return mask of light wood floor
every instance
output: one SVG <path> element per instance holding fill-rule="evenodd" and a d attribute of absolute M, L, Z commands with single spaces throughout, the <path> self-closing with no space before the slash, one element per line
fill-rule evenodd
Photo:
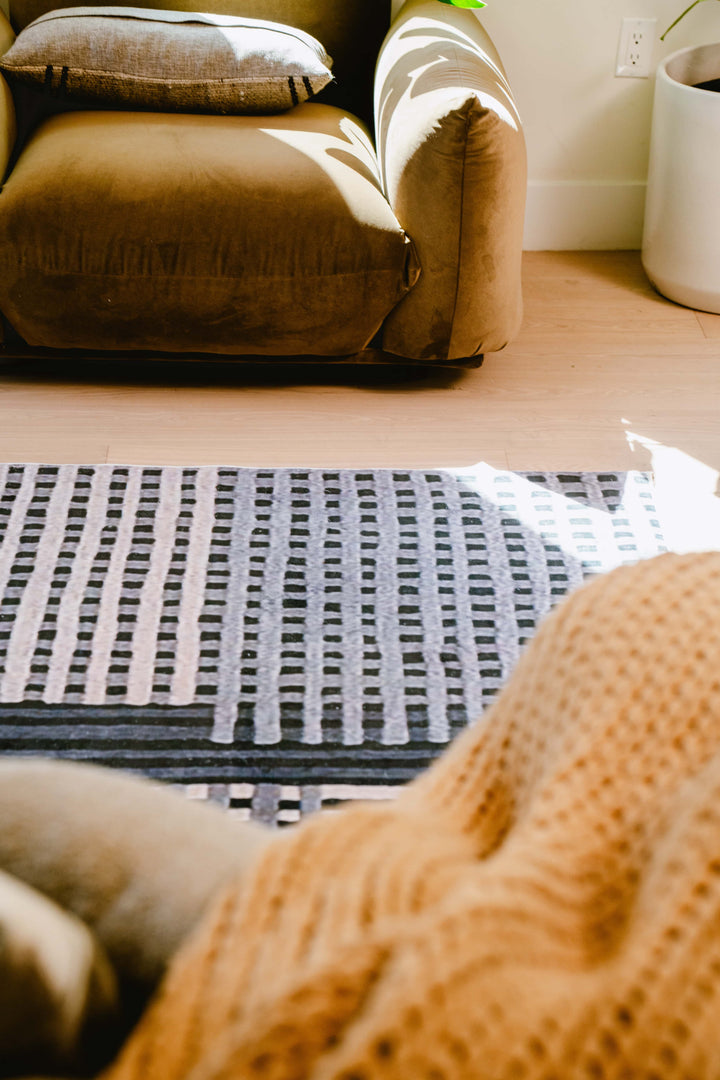
<path fill-rule="evenodd" d="M 349 467 L 453 467 L 485 462 L 499 469 L 654 469 L 666 492 L 670 525 L 690 533 L 701 546 L 720 546 L 717 484 L 720 461 L 720 316 L 698 314 L 663 299 L 646 283 L 637 252 L 526 253 L 524 258 L 525 322 L 518 339 L 502 353 L 488 355 L 480 370 L 457 372 L 330 367 L 291 370 L 272 361 L 262 368 L 222 365 L 167 365 L 87 366 L 81 370 L 34 364 L 0 368 L 0 460 L 99 463 L 290 465 Z M 694 508 L 701 499 L 703 520 L 689 527 L 685 520 L 691 501 Z"/>

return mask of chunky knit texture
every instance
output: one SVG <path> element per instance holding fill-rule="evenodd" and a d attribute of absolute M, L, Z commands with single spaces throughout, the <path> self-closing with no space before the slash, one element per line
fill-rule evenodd
<path fill-rule="evenodd" d="M 489 712 L 393 804 L 329 812 L 282 836 L 270 847 L 245 886 L 225 892 L 177 958 L 155 1002 L 106 1076 L 107 1080 L 384 1080 L 624 1078 L 701 1080 L 720 1074 L 720 555 L 665 556 L 609 574 L 578 591 L 550 617 L 523 656 L 510 683 Z"/>

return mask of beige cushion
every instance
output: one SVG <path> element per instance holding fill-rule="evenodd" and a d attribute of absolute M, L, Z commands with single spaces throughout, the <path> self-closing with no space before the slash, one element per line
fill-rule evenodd
<path fill-rule="evenodd" d="M 474 13 L 430 0 L 408 0 L 394 24 L 378 60 L 376 91 L 376 134 L 378 155 L 387 196 L 401 224 L 414 241 L 423 274 L 414 291 L 393 311 L 383 330 L 383 347 L 393 353 L 426 360 L 451 361 L 502 348 L 518 332 L 521 316 L 521 261 L 526 182 L 526 158 L 522 126 L 502 64 L 488 36 Z"/>
<path fill-rule="evenodd" d="M 416 277 L 411 247 L 380 190 L 372 146 L 362 126 L 338 109 L 308 102 L 280 116 L 260 117 L 108 112 L 70 112 L 49 119 L 31 138 L 5 185 L 0 220 L 0 308 L 18 332 L 32 345 L 97 349 L 141 348 L 190 352 L 349 355 L 364 347 Z"/>
<path fill-rule="evenodd" d="M 202 0 L 203 11 L 272 21 L 300 28 L 320 40 L 334 59 L 333 70 L 337 80 L 323 91 L 323 101 L 341 106 L 369 121 L 372 113 L 372 78 L 378 52 L 390 20 L 390 0 L 265 0 Z M 10 14 L 13 25 L 20 30 L 42 14 L 64 7 L 58 0 L 10 0 Z M 196 10 L 199 0 L 147 0 L 144 6 L 156 9 Z"/>
<path fill-rule="evenodd" d="M 92 1029 L 106 1024 L 114 1015 L 117 1004 L 117 990 L 114 974 L 104 953 L 91 933 L 80 921 L 25 884 L 0 871 L 0 1068 L 5 1076 L 9 1070 L 50 1069 L 80 1065 L 93 1040 Z"/>
<path fill-rule="evenodd" d="M 330 60 L 322 45 L 310 35 L 291 27 L 266 21 L 210 14 L 121 7 L 80 7 L 60 10 L 44 15 L 22 31 L 9 51 L 0 60 L 0 68 L 11 79 L 38 86 L 53 96 L 114 106 L 144 107 L 161 110 L 264 114 L 284 111 L 319 92 L 331 79 Z"/>
<path fill-rule="evenodd" d="M 238 822 L 216 807 L 190 802 L 175 791 L 119 772 L 68 761 L 0 758 L 0 867 L 75 915 L 92 930 L 122 980 L 151 987 L 163 976 L 167 963 L 221 887 L 245 874 L 275 836 L 275 831 L 255 824 Z"/>

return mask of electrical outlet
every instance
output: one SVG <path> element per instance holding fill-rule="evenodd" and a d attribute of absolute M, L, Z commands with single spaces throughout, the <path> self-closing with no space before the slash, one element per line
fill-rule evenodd
<path fill-rule="evenodd" d="M 624 18 L 622 22 L 617 57 L 615 74 L 619 77 L 647 78 L 650 74 L 654 45 L 657 20 L 652 18 Z"/>

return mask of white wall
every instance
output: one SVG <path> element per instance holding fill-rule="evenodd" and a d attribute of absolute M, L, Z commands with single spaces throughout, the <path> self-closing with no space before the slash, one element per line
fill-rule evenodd
<path fill-rule="evenodd" d="M 590 249 L 636 248 L 640 247 L 654 79 L 615 78 L 614 73 L 622 17 L 657 18 L 657 38 L 691 0 L 488 0 L 488 6 L 477 14 L 495 41 L 508 73 L 525 128 L 529 160 L 529 182 L 525 245 L 530 250 L 583 248 Z M 686 46 L 720 39 L 720 3 L 710 0 L 692 11 L 663 43 L 656 41 L 652 70 L 665 55 Z"/>

